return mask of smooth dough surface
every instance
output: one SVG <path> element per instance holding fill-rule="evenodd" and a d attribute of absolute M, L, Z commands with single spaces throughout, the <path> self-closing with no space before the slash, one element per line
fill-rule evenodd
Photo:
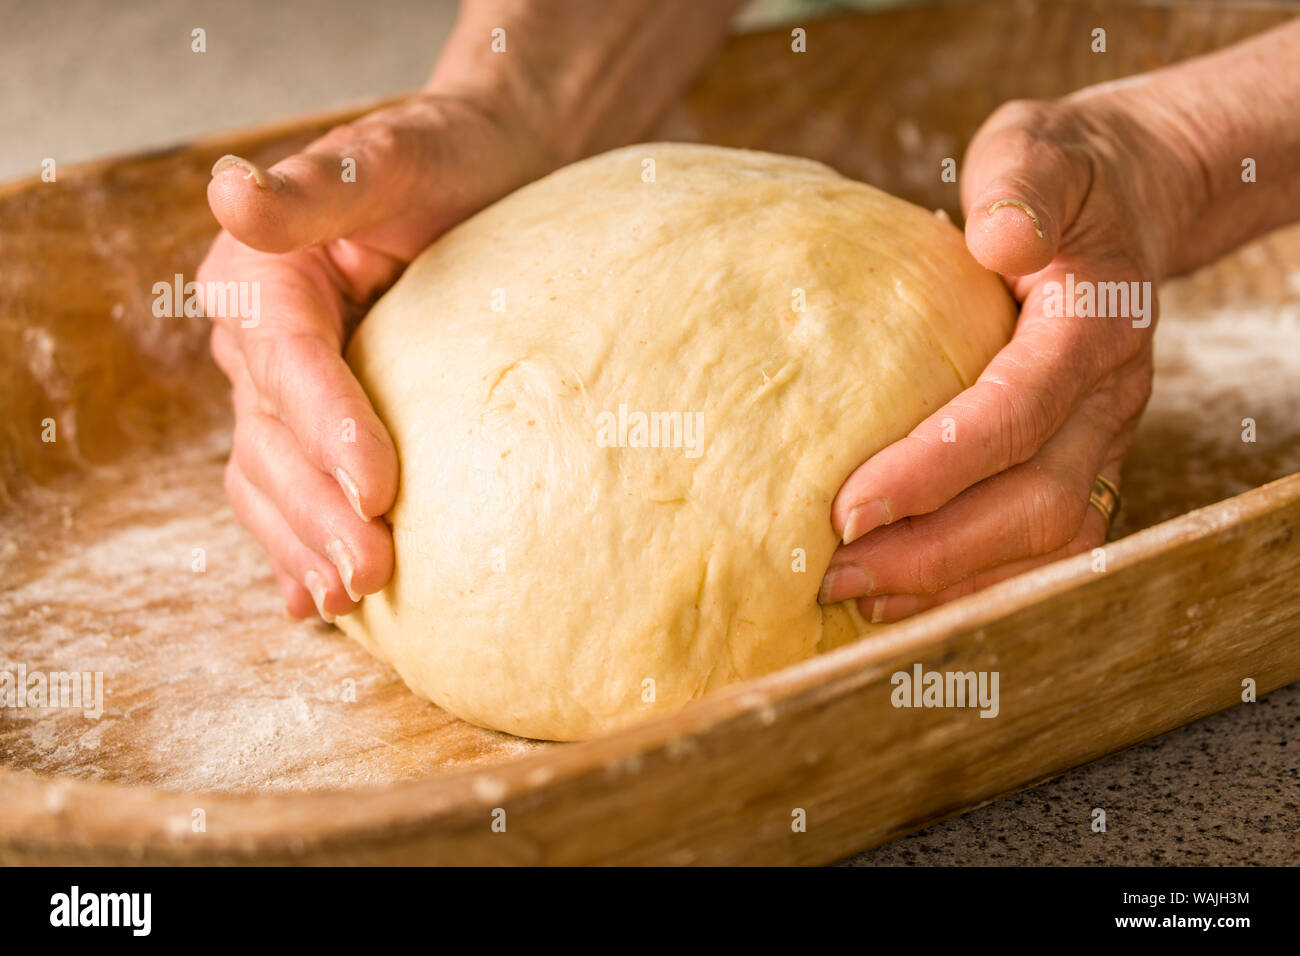
<path fill-rule="evenodd" d="M 1011 334 L 1016 310 L 1001 281 L 970 258 L 958 229 L 931 213 L 810 161 L 756 152 L 683 144 L 643 144 L 584 160 L 517 191 L 453 229 L 422 254 L 361 324 L 347 356 L 396 442 L 401 466 L 400 492 L 389 516 L 397 549 L 395 578 L 338 624 L 393 667 L 414 691 L 473 724 L 540 739 L 581 739 L 682 705 L 717 688 L 775 670 L 868 630 L 851 602 L 825 609 L 816 602 L 820 582 L 837 542 L 829 517 L 832 498 L 854 467 L 910 430 L 974 380 Z M 692 437 L 666 426 L 674 412 L 700 427 Z M 659 434 L 638 428 L 637 412 L 661 414 Z"/>

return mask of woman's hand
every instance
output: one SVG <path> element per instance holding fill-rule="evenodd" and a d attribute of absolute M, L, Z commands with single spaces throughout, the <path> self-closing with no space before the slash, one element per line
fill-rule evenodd
<path fill-rule="evenodd" d="M 1044 309 L 1062 285 L 1101 291 L 1100 283 L 1154 282 L 1203 265 L 1253 237 L 1300 218 L 1300 79 L 1293 66 L 1300 54 L 1300 18 L 1200 58 L 1048 102 L 1013 102 L 998 110 L 977 132 L 965 160 L 962 182 L 967 244 L 978 261 L 1004 276 L 1023 307 L 1016 333 L 975 384 L 900 440 L 871 458 L 849 477 L 833 502 L 832 524 L 843 539 L 823 583 L 823 601 L 857 598 L 864 617 L 879 622 L 896 620 L 1037 566 L 1102 544 L 1108 532 L 1100 512 L 1087 503 L 1097 474 L 1117 483 L 1120 463 L 1150 391 L 1155 296 L 1120 316 L 1088 318 Z M 952 442 L 943 441 L 946 418 L 956 424 Z"/>
<path fill-rule="evenodd" d="M 1118 485 L 1121 462 L 1150 393 L 1156 305 L 1153 285 L 1168 269 L 1167 251 L 1179 228 L 1179 205 L 1201 192 L 1193 159 L 1172 129 L 1146 123 L 1101 95 L 1054 102 L 1015 101 L 999 109 L 975 135 L 964 164 L 962 190 L 968 248 L 981 264 L 1002 274 L 1022 308 L 1014 336 L 973 385 L 849 476 L 833 503 L 832 521 L 842 540 L 822 585 L 824 603 L 857 597 L 862 614 L 872 622 L 891 622 L 1045 563 L 1099 546 L 1108 534 L 1106 519 L 1088 500 L 1098 474 Z M 1099 293 L 1093 315 L 1080 315 L 1079 291 Z"/>
<path fill-rule="evenodd" d="M 352 610 L 356 600 L 385 586 L 393 570 L 392 540 L 382 516 L 394 501 L 399 475 L 394 444 L 341 355 L 348 336 L 371 302 L 395 280 L 407 263 L 442 232 L 492 201 L 565 163 L 643 136 L 721 41 L 738 0 L 627 0 L 612 7 L 603 0 L 474 0 L 467 2 L 425 92 L 330 132 L 301 153 L 262 170 L 235 156 L 217 162 L 207 196 L 222 230 L 199 269 L 199 283 L 256 283 L 260 308 L 255 321 L 209 302 L 212 355 L 231 381 L 236 427 L 225 483 L 233 510 L 266 548 L 291 615 L 331 617 Z"/>
<path fill-rule="evenodd" d="M 345 614 L 359 596 L 381 589 L 392 572 L 392 542 L 385 522 L 371 520 L 391 507 L 399 470 L 393 443 L 341 355 L 348 335 L 368 304 L 394 280 L 406 263 L 447 227 L 554 164 L 540 143 L 491 104 L 437 95 L 423 95 L 334 130 L 303 152 L 262 171 L 234 159 L 220 161 L 209 189 L 209 202 L 224 227 L 198 271 L 201 288 L 210 282 L 258 283 L 260 309 L 255 323 L 237 315 L 213 315 L 212 354 L 231 382 L 236 428 L 225 482 L 234 512 L 267 549 L 290 614 Z M 355 182 L 343 179 L 344 162 L 355 164 Z"/>

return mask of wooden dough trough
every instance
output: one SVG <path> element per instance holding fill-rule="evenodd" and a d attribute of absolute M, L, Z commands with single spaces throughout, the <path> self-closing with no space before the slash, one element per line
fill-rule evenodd
<path fill-rule="evenodd" d="M 390 671 L 329 627 L 288 621 L 255 541 L 237 526 L 222 496 L 231 421 L 225 384 L 207 357 L 205 319 L 153 317 L 153 283 L 192 273 L 215 229 L 203 193 L 214 158 L 231 151 L 270 164 L 346 116 L 336 113 L 85 167 L 0 189 L 0 668 L 103 672 L 104 711 L 96 720 L 75 709 L 0 708 L 0 862 L 806 863 L 835 860 L 1240 702 L 1246 678 L 1262 693 L 1300 679 L 1300 374 L 1300 229 L 1284 230 L 1163 291 L 1156 392 L 1125 472 L 1125 507 L 1100 574 L 1087 555 L 1031 573 L 824 656 L 705 700 L 676 715 L 582 744 L 540 744 L 470 727 L 411 695 Z M 736 37 L 657 135 L 808 155 L 905 197 L 958 214 L 957 188 L 938 179 L 942 158 L 957 157 L 982 118 L 1005 98 L 1052 95 L 1214 48 L 1284 20 L 1286 4 L 1042 2 L 917 7 L 808 23 L 808 54 L 791 53 L 788 29 Z M 926 670 L 1000 672 L 1000 714 L 991 720 L 970 709 L 894 709 L 890 675 L 919 663 Z M 1093 27 L 1108 29 L 1109 53 L 1089 52 Z M 1242 442 L 1243 418 L 1256 421 L 1257 441 Z M 56 423 L 57 442 L 42 442 L 45 419 Z"/>

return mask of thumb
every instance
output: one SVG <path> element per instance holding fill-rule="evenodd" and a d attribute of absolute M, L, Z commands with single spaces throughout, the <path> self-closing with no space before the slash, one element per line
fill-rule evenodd
<path fill-rule="evenodd" d="M 1076 159 L 1076 154 L 1043 135 L 1042 111 L 1050 104 L 1013 103 L 997 111 L 975 135 L 964 162 L 961 187 L 967 245 L 975 259 L 990 270 L 1009 276 L 1032 275 L 1048 265 L 1055 257 L 1064 232 L 1074 220 L 1087 193 L 1091 175 L 1087 162 Z"/>
<path fill-rule="evenodd" d="M 409 101 L 336 128 L 297 153 L 264 170 L 241 156 L 223 156 L 214 166 L 207 193 L 210 206 L 221 225 L 239 241 L 263 252 L 282 253 L 400 222 L 400 227 L 386 230 L 382 238 L 383 252 L 409 260 L 441 231 L 493 196 L 480 199 L 464 187 L 467 180 L 489 190 L 500 187 L 482 175 L 464 176 L 462 141 L 484 139 L 481 129 L 455 129 L 447 113 L 428 101 Z"/>

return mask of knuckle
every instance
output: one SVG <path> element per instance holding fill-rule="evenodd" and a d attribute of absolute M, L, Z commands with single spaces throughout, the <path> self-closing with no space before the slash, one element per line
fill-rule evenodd
<path fill-rule="evenodd" d="M 1100 342 L 1098 347 L 1099 369 L 1112 369 L 1135 364 L 1150 365 L 1151 341 L 1145 330 L 1132 328 L 1128 320 L 1124 319 L 1118 323 L 1098 323 Z M 1115 281 L 1129 281 L 1123 279 Z"/>
<path fill-rule="evenodd" d="M 1123 410 L 1126 414 L 1126 418 L 1135 418 L 1141 415 L 1147 404 L 1152 393 L 1154 382 L 1154 364 L 1148 361 L 1143 363 L 1128 376 L 1124 390 L 1125 400 L 1122 404 Z"/>
<path fill-rule="evenodd" d="M 1054 402 L 1046 389 L 1038 384 L 996 382 L 997 398 L 995 406 L 998 428 L 997 471 L 1001 472 L 1026 461 L 1036 452 L 1054 424 L 1055 412 Z"/>
<path fill-rule="evenodd" d="M 251 477 L 265 473 L 274 474 L 275 470 L 266 468 L 266 464 L 271 457 L 271 450 L 269 437 L 265 428 L 260 427 L 256 414 L 246 414 L 239 417 L 236 422 L 234 435 L 232 459 L 237 461 L 242 472 Z"/>
<path fill-rule="evenodd" d="M 1050 170 L 1062 171 L 1073 170 L 1076 165 L 1076 154 L 1063 138 L 1053 134 L 1050 126 L 1041 131 L 1030 133 L 1025 144 L 1027 161 L 1030 168 L 1043 171 Z"/>
<path fill-rule="evenodd" d="M 239 356 L 239 351 L 229 332 L 221 326 L 214 324 L 209 339 L 209 346 L 214 362 L 227 378 L 234 382 L 238 370 Z"/>
<path fill-rule="evenodd" d="M 196 280 L 202 283 L 218 277 L 221 263 L 225 259 L 230 238 L 228 233 L 223 229 L 216 236 L 196 270 Z"/>
<path fill-rule="evenodd" d="M 1079 532 L 1065 547 L 1065 556 L 1070 557 L 1089 551 L 1105 543 L 1106 535 L 1103 524 L 1099 525 L 1101 530 L 1095 530 L 1089 527 L 1086 520 Z"/>
<path fill-rule="evenodd" d="M 306 481 L 280 486 L 277 503 L 286 521 L 305 546 L 324 556 L 326 544 L 336 538 L 352 541 L 362 540 L 362 536 L 354 533 L 354 526 L 360 522 L 351 511 L 341 493 L 322 485 L 321 481 L 313 476 Z M 301 492 L 302 487 L 312 488 L 312 492 L 307 494 Z"/>
<path fill-rule="evenodd" d="M 245 347 L 245 358 L 250 376 L 260 395 L 276 413 L 281 412 L 292 399 L 293 368 L 298 364 L 291 348 L 291 340 L 282 335 L 262 335 L 249 338 Z"/>
<path fill-rule="evenodd" d="M 944 460 L 951 446 L 942 442 L 937 436 L 912 433 L 900 440 L 881 461 L 886 467 L 876 472 L 872 486 L 873 494 L 854 501 L 854 505 L 864 503 L 868 497 L 883 497 L 891 503 L 893 521 L 905 516 L 929 514 L 945 504 L 952 496 L 952 492 L 945 493 L 940 482 L 919 482 L 907 480 L 909 475 L 932 473 L 940 467 L 937 463 Z"/>
<path fill-rule="evenodd" d="M 1029 128 L 1037 127 L 1050 107 L 1050 101 L 1031 98 L 1017 98 L 1006 101 L 994 110 L 988 121 L 991 125 L 1004 126 L 1014 126 L 1023 130 L 1026 136 L 1032 138 Z"/>
<path fill-rule="evenodd" d="M 315 333 L 283 332 L 277 334 L 259 336 L 251 340 L 245 350 L 248 372 L 269 413 L 293 429 L 304 449 L 313 460 L 318 460 L 322 427 L 338 407 L 352 407 L 337 387 L 336 373 L 323 359 L 333 348 Z"/>
<path fill-rule="evenodd" d="M 250 375 L 260 392 L 270 397 L 275 393 L 282 369 L 282 363 L 274 339 L 263 336 L 249 338 L 245 345 L 245 357 Z"/>
<path fill-rule="evenodd" d="M 241 476 L 236 458 L 233 454 L 227 462 L 223 474 L 223 489 L 232 506 L 237 506 L 242 500 L 242 493 Z"/>
<path fill-rule="evenodd" d="M 918 593 L 933 594 L 945 589 L 951 582 L 951 561 L 948 549 L 941 539 L 931 538 L 915 548 L 915 561 L 912 577 Z"/>
<path fill-rule="evenodd" d="M 1133 433 L 1151 397 L 1153 381 L 1153 370 L 1148 364 L 1124 374 L 1118 381 L 1114 381 L 1093 393 L 1081 408 L 1081 412 L 1085 410 L 1095 424 L 1096 432 L 1119 438 Z"/>
<path fill-rule="evenodd" d="M 237 423 L 234 456 L 242 473 L 256 487 L 305 545 L 314 549 L 332 537 L 329 528 L 331 511 L 321 506 L 317 495 L 303 493 L 304 486 L 298 469 L 306 466 L 299 462 L 285 460 L 286 449 L 277 439 L 274 423 L 259 416 L 246 416 L 247 420 Z"/>
<path fill-rule="evenodd" d="M 1013 155 L 1024 157 L 1024 167 L 1040 170 L 1072 164 L 1071 143 L 1075 135 L 1067 115 L 1058 104 L 1045 100 L 1019 99 L 1006 102 L 990 117 L 989 124 L 997 133 L 1003 146 L 1010 149 Z"/>
<path fill-rule="evenodd" d="M 1026 554 L 1033 556 L 1047 554 L 1065 546 L 1075 537 L 1083 519 L 1083 509 L 1086 505 L 1086 494 L 1081 504 L 1077 481 L 1044 471 L 1031 485 L 1028 493 L 1023 520 Z"/>
<path fill-rule="evenodd" d="M 370 160 L 381 159 L 390 159 L 400 153 L 404 148 L 406 137 L 391 121 L 383 121 L 372 119 L 351 124 L 347 129 L 347 140 L 350 150 L 361 158 Z"/>

